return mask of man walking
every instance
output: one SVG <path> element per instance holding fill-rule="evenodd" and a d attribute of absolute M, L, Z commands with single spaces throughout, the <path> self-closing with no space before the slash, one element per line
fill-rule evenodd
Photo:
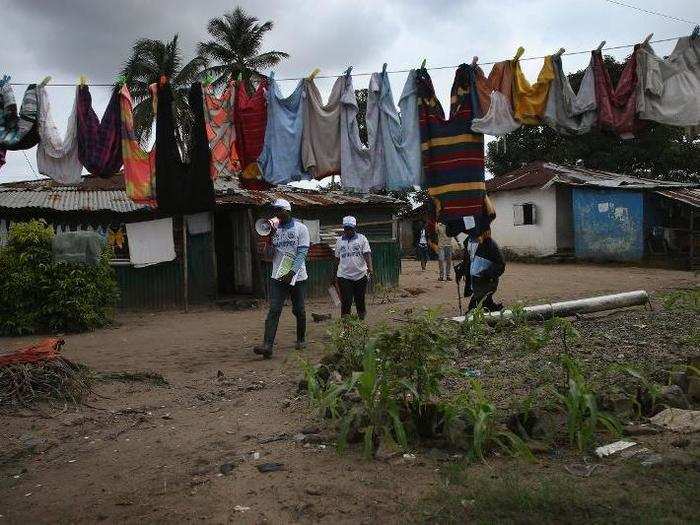
<path fill-rule="evenodd" d="M 343 235 L 337 240 L 335 248 L 335 264 L 334 275 L 340 291 L 342 317 L 350 315 L 353 302 L 354 301 L 358 317 L 363 320 L 366 314 L 365 295 L 368 282 L 373 270 L 372 264 L 370 244 L 365 236 L 356 232 L 357 219 L 352 216 L 345 216 L 343 220 Z"/>
<path fill-rule="evenodd" d="M 263 344 L 254 348 L 255 353 L 267 359 L 272 358 L 274 342 L 280 317 L 286 298 L 291 296 L 293 314 L 296 318 L 296 349 L 305 349 L 306 321 L 305 300 L 307 273 L 305 262 L 310 244 L 310 237 L 308 229 L 303 223 L 292 218 L 290 203 L 284 199 L 276 199 L 273 203 L 274 215 L 279 221 L 279 225 L 268 238 L 267 254 L 272 256 L 272 277 L 270 281 L 270 306 L 266 320 Z"/>
<path fill-rule="evenodd" d="M 452 281 L 451 272 L 453 248 L 452 247 L 452 238 L 447 235 L 446 230 L 446 226 L 442 223 L 437 223 L 437 233 L 438 241 L 437 245 L 438 249 L 439 267 L 439 281 Z"/>

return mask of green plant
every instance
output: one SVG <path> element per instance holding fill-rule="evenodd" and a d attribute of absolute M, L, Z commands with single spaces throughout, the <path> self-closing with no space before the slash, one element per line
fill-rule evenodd
<path fill-rule="evenodd" d="M 669 293 L 662 297 L 662 303 L 665 310 L 687 309 L 700 314 L 700 288 L 694 288 L 696 289 L 684 290 L 680 290 Z"/>
<path fill-rule="evenodd" d="M 467 313 L 464 320 L 461 324 L 460 336 L 468 349 L 481 347 L 485 342 L 490 331 L 485 316 L 486 312 L 481 303 L 475 308 Z"/>
<path fill-rule="evenodd" d="M 109 263 L 109 252 L 105 251 L 97 265 L 81 265 L 54 261 L 51 246 L 54 230 L 43 221 L 34 220 L 27 223 L 16 223 L 11 226 L 8 245 L 0 250 L 0 335 L 22 335 L 42 330 L 59 331 L 83 331 L 91 328 L 103 326 L 108 323 L 118 296 L 118 290 L 114 272 Z"/>
<path fill-rule="evenodd" d="M 575 444 L 580 451 L 588 450 L 593 444 L 596 432 L 602 427 L 615 435 L 621 435 L 621 425 L 615 417 L 609 414 L 599 411 L 595 395 L 591 390 L 584 377 L 578 362 L 569 356 L 565 354 L 561 356 L 561 361 L 567 375 L 567 388 L 563 394 L 554 388 L 553 393 L 559 404 L 560 409 L 566 414 L 568 436 L 571 445 Z"/>
<path fill-rule="evenodd" d="M 342 317 L 333 323 L 328 331 L 330 342 L 326 350 L 329 355 L 328 361 L 332 363 L 335 369 L 343 376 L 349 376 L 353 371 L 357 371 L 361 369 L 364 350 L 369 338 L 369 333 L 367 325 L 364 321 L 354 316 Z"/>
<path fill-rule="evenodd" d="M 501 429 L 497 423 L 495 406 L 486 397 L 480 382 L 472 379 L 469 390 L 457 395 L 443 405 L 444 425 L 445 435 L 452 444 L 464 447 L 469 451 L 470 459 L 483 459 L 490 448 L 497 447 L 510 455 L 532 458 L 532 454 L 526 445 L 518 436 L 507 430 Z"/>

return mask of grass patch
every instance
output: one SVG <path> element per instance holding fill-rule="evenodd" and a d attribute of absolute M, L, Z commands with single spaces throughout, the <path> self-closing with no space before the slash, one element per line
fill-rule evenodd
<path fill-rule="evenodd" d="M 695 522 L 697 518 L 697 488 L 700 484 L 700 472 L 696 469 L 662 465 L 649 469 L 633 463 L 607 467 L 586 479 L 575 478 L 564 472 L 561 463 L 547 469 L 521 463 L 510 463 L 494 470 L 486 466 L 471 467 L 455 465 L 443 474 L 440 485 L 436 492 L 421 502 L 415 515 L 418 523 L 521 523 L 526 524 L 559 523 L 588 524 L 595 523 L 658 523 Z"/>
<path fill-rule="evenodd" d="M 97 374 L 97 380 L 105 382 L 109 382 L 113 381 L 125 383 L 144 382 L 150 383 L 154 386 L 159 387 L 169 386 L 168 381 L 160 374 L 156 372 L 144 371 L 137 371 L 133 372 L 125 371 L 121 372 L 101 372 Z"/>

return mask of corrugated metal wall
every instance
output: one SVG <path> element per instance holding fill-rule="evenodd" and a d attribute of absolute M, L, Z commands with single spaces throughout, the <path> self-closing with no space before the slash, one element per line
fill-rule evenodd
<path fill-rule="evenodd" d="M 142 268 L 135 268 L 131 266 L 114 266 L 120 291 L 120 299 L 118 307 L 124 309 L 165 309 L 183 305 L 182 286 L 182 268 L 179 259 Z"/>

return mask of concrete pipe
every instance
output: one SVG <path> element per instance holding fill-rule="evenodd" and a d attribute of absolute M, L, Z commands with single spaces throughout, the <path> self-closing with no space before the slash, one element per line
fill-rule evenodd
<path fill-rule="evenodd" d="M 524 307 L 524 315 L 527 320 L 544 320 L 554 317 L 568 317 L 583 313 L 591 313 L 648 304 L 650 299 L 646 291 L 638 290 L 630 292 L 552 303 Z M 502 320 L 510 320 L 513 316 L 512 310 L 504 310 L 500 312 L 493 312 L 485 314 L 485 319 L 490 325 Z M 452 319 L 459 322 L 464 322 L 466 316 L 460 316 Z"/>

